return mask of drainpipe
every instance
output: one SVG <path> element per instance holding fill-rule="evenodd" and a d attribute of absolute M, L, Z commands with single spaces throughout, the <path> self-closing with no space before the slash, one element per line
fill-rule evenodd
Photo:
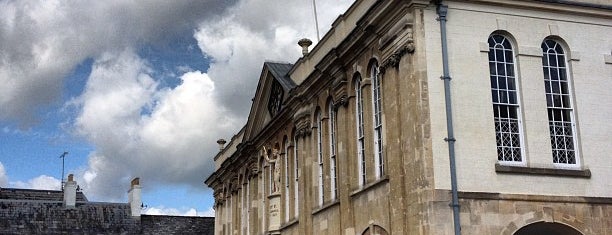
<path fill-rule="evenodd" d="M 438 18 L 440 23 L 443 69 L 443 76 L 440 78 L 444 80 L 445 101 L 447 125 L 447 138 L 444 139 L 448 145 L 450 169 L 451 183 L 452 200 L 450 205 L 453 211 L 454 233 L 456 235 L 460 235 L 461 233 L 459 213 L 458 193 L 457 184 L 455 154 L 454 144 L 456 140 L 454 136 L 452 117 L 452 108 L 450 84 L 451 78 L 449 72 L 446 27 L 447 15 L 448 7 L 441 4 L 441 1 L 436 1 Z"/>

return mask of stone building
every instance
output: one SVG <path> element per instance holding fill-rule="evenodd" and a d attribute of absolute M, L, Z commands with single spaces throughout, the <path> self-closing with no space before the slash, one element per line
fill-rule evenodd
<path fill-rule="evenodd" d="M 208 217 L 169 216 L 163 215 L 141 215 L 140 185 L 138 178 L 133 180 L 129 191 L 129 203 L 90 202 L 83 193 L 77 190 L 77 183 L 70 174 L 65 185 L 63 191 L 53 190 L 42 190 L 7 188 L 0 188 L 0 234 L 98 234 L 213 234 L 214 228 L 214 218 Z"/>
<path fill-rule="evenodd" d="M 219 140 L 221 150 L 215 157 L 216 171 L 204 182 L 215 191 L 215 234 L 575 234 L 589 235 L 612 234 L 612 161 L 608 155 L 612 150 L 611 100 L 612 74 L 612 4 L 606 0 L 468 0 L 442 1 L 414 0 L 358 0 L 334 22 L 329 32 L 309 52 L 310 40 L 300 40 L 304 55 L 293 64 L 266 62 L 263 67 L 247 123 L 230 141 Z"/>

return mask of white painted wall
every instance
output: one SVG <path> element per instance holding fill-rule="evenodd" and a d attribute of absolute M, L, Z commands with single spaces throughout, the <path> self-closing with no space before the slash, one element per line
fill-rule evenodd
<path fill-rule="evenodd" d="M 606 57 L 611 61 L 612 41 L 612 20 L 558 12 L 547 12 L 476 5 L 468 3 L 444 2 L 450 6 L 447 25 L 455 132 L 458 182 L 460 191 L 493 192 L 527 194 L 591 196 L 612 197 L 612 131 L 612 92 L 612 64 L 606 64 Z M 481 44 L 487 45 L 488 35 L 501 28 L 512 34 L 518 45 L 513 45 L 518 57 L 518 79 L 522 97 L 523 123 L 527 164 L 536 167 L 553 167 L 543 77 L 540 57 L 521 55 L 540 51 L 542 40 L 558 30 L 558 35 L 566 41 L 571 51 L 571 71 L 574 93 L 574 110 L 577 124 L 581 167 L 590 169 L 593 176 L 589 179 L 526 175 L 512 175 L 495 173 L 497 158 L 487 51 L 481 52 Z M 442 75 L 442 66 L 439 25 L 435 9 L 426 10 L 425 17 L 428 79 L 430 90 L 435 187 L 439 189 L 450 189 L 450 184 L 447 143 L 442 140 L 447 136 L 444 100 L 443 81 L 438 78 Z"/>

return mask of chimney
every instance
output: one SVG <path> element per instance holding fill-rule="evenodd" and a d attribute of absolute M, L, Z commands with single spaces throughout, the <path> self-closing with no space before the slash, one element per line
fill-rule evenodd
<path fill-rule="evenodd" d="M 226 144 L 226 140 L 222 139 L 218 139 L 220 140 L 217 140 L 217 142 L 219 145 L 219 147 L 220 151 L 224 149 L 224 145 Z"/>
<path fill-rule="evenodd" d="M 312 45 L 312 41 L 306 38 L 305 38 L 298 40 L 298 45 L 302 47 L 302 52 L 303 56 L 307 56 L 309 54 L 308 47 Z"/>
<path fill-rule="evenodd" d="M 76 196 L 77 184 L 74 180 L 73 174 L 69 174 L 67 182 L 65 183 L 64 190 L 64 199 L 63 201 L 65 208 L 75 208 L 76 202 Z"/>
<path fill-rule="evenodd" d="M 141 187 L 139 183 L 139 177 L 135 178 L 131 181 L 131 187 L 129 191 L 128 192 L 128 198 L 131 209 L 131 215 L 133 216 L 140 217 L 141 213 L 142 206 L 141 193 Z"/>

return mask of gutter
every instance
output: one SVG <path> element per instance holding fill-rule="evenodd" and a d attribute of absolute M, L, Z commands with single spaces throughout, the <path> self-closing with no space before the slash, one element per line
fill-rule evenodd
<path fill-rule="evenodd" d="M 440 21 L 441 42 L 443 66 L 443 74 L 441 78 L 444 80 L 444 86 L 445 102 L 447 126 L 447 138 L 444 139 L 448 145 L 450 169 L 452 199 L 449 206 L 452 207 L 453 214 L 454 232 L 455 235 L 460 235 L 461 233 L 459 208 L 458 197 L 456 169 L 455 152 L 454 144 L 456 140 L 454 137 L 452 114 L 452 105 L 450 83 L 451 79 L 449 71 L 447 38 L 446 31 L 446 26 L 448 6 L 440 4 L 442 0 L 438 0 L 435 2 L 437 6 L 436 11 L 438 18 L 439 23 Z"/>

